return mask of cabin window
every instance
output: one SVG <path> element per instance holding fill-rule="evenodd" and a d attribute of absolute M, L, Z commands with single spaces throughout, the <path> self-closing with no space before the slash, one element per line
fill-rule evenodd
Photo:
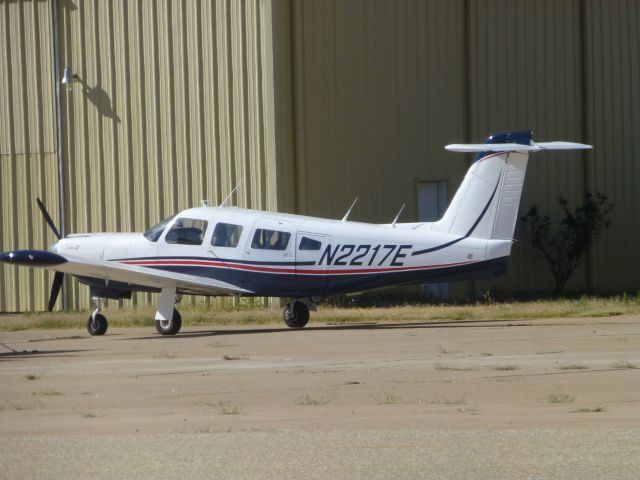
<path fill-rule="evenodd" d="M 299 249 L 301 250 L 305 250 L 316 251 L 321 249 L 322 242 L 306 237 L 302 237 L 302 238 L 299 245 Z"/>
<path fill-rule="evenodd" d="M 237 247 L 241 236 L 243 227 L 239 225 L 224 223 L 217 223 L 214 230 L 211 242 L 211 245 L 218 247 Z"/>
<path fill-rule="evenodd" d="M 264 229 L 257 229 L 253 237 L 251 247 L 255 249 L 278 250 L 286 250 L 290 237 L 291 233 Z"/>
<path fill-rule="evenodd" d="M 170 244 L 193 245 L 202 245 L 204 234 L 207 227 L 207 221 L 197 219 L 179 218 L 174 224 L 165 236 L 165 241 Z"/>
<path fill-rule="evenodd" d="M 150 228 L 143 233 L 144 237 L 148 240 L 156 243 L 164 231 L 166 227 L 175 216 L 176 215 L 171 216 L 166 218 L 159 223 Z"/>

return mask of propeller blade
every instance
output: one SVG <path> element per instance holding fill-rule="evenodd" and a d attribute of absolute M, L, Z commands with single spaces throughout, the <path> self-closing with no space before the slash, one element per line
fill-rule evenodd
<path fill-rule="evenodd" d="M 53 282 L 49 301 L 48 306 L 48 311 L 51 312 L 56 304 L 57 298 L 63 282 L 64 276 L 64 272 L 56 272 L 54 278 Z"/>
<path fill-rule="evenodd" d="M 50 228 L 51 228 L 58 239 L 59 240 L 62 238 L 60 234 L 48 212 L 42 201 L 38 198 L 37 199 L 37 203 L 44 217 Z"/>

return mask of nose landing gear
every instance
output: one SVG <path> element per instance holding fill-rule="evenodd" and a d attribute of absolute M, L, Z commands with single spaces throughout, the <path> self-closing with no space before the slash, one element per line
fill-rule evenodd
<path fill-rule="evenodd" d="M 108 323 L 106 317 L 100 313 L 101 309 L 101 303 L 102 299 L 98 297 L 93 297 L 92 299 L 96 308 L 92 315 L 88 318 L 87 325 L 87 329 L 88 333 L 92 336 L 100 336 L 105 334 L 108 328 Z"/>

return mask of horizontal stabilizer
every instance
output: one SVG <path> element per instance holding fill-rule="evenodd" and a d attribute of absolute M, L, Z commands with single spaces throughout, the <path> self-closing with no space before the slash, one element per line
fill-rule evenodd
<path fill-rule="evenodd" d="M 446 150 L 458 152 L 535 152 L 545 150 L 562 150 L 585 149 L 590 149 L 593 147 L 585 144 L 561 141 L 554 141 L 552 142 L 547 142 L 533 143 L 530 145 L 514 143 L 503 143 L 489 144 L 485 143 L 479 144 L 452 144 L 445 147 Z"/>

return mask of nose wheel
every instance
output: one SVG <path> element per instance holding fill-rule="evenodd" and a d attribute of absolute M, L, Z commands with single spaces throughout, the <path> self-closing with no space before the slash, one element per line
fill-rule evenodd
<path fill-rule="evenodd" d="M 284 307 L 283 314 L 283 319 L 286 325 L 291 328 L 303 328 L 308 323 L 310 314 L 309 313 L 309 307 L 303 302 L 299 300 L 293 300 Z"/>
<path fill-rule="evenodd" d="M 93 299 L 96 309 L 88 319 L 87 324 L 87 329 L 88 333 L 92 336 L 100 336 L 105 334 L 108 328 L 108 322 L 105 316 L 100 313 L 101 309 L 101 299 L 94 297 Z"/>

